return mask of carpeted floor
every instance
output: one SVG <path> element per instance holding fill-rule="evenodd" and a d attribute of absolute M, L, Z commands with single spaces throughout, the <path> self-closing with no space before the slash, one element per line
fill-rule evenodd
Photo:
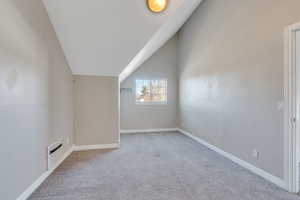
<path fill-rule="evenodd" d="M 290 194 L 217 154 L 187 137 L 178 133 L 162 133 L 158 134 L 135 134 L 122 136 L 121 141 L 121 148 L 117 150 L 107 151 L 96 150 L 73 153 L 41 186 L 29 199 L 32 200 L 300 200 L 298 196 Z"/>

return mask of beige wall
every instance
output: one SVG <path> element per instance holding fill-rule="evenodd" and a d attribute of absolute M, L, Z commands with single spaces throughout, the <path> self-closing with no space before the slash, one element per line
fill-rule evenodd
<path fill-rule="evenodd" d="M 300 1 L 294 0 L 275 1 L 271 0 L 253 0 L 249 1 L 231 0 L 222 1 L 218 0 L 206 0 L 193 15 L 180 32 L 179 37 L 180 97 L 180 109 L 181 127 L 185 130 L 234 155 L 263 169 L 276 176 L 283 178 L 284 174 L 283 165 L 284 161 L 283 136 L 283 110 L 280 105 L 283 101 L 283 66 L 284 60 L 283 35 L 284 27 L 300 20 Z M 258 161 L 250 155 L 255 148 L 261 153 Z"/>
<path fill-rule="evenodd" d="M 121 130 L 144 129 L 176 128 L 178 124 L 177 106 L 178 98 L 177 89 L 178 91 L 177 66 L 177 36 L 175 36 L 160 49 L 136 71 L 121 83 L 121 88 L 131 88 L 132 92 L 127 90 L 122 91 L 120 100 L 121 104 Z M 135 79 L 168 79 L 167 87 L 168 103 L 165 105 L 141 105 L 135 103 Z"/>
<path fill-rule="evenodd" d="M 111 144 L 115 144 L 119 143 L 119 84 L 118 77 L 92 76 L 76 76 L 75 83 L 75 145 L 90 145 Z"/>
<path fill-rule="evenodd" d="M 24 1 L 14 0 L 2 0 L 0 8 L 1 17 L 0 18 L 0 155 L 1 159 L 0 170 L 0 198 L 7 200 L 14 200 L 47 170 L 47 146 L 56 141 L 60 140 L 64 142 L 63 151 L 64 152 L 71 147 L 73 130 L 73 88 L 72 75 L 56 37 L 45 10 L 40 0 L 28 0 Z M 69 138 L 70 143 L 66 144 Z"/>

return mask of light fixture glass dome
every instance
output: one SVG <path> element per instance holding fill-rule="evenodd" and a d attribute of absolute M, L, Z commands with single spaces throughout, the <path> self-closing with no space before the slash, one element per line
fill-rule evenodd
<path fill-rule="evenodd" d="M 156 12 L 157 13 L 161 12 L 166 9 L 166 8 L 168 4 L 168 0 L 147 0 L 148 6 L 148 7 L 152 12 Z"/>

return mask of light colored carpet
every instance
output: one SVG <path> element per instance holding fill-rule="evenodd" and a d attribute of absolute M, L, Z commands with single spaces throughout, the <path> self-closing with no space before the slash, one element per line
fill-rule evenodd
<path fill-rule="evenodd" d="M 192 140 L 178 133 L 162 133 L 158 134 L 142 134 L 124 135 L 121 139 L 121 149 L 110 151 L 105 151 L 97 150 L 73 153 L 41 186 L 31 197 L 30 200 L 295 200 L 299 200 L 299 197 L 288 193 L 274 185 L 255 175 Z"/>

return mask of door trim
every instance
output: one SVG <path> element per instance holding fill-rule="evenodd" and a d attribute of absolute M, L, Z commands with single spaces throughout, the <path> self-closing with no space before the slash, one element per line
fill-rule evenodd
<path fill-rule="evenodd" d="M 299 97 L 297 97 L 296 85 L 299 83 L 300 76 L 296 74 L 297 69 L 296 60 L 296 32 L 300 30 L 300 23 L 296 23 L 289 26 L 285 28 L 284 40 L 285 42 L 285 51 L 284 78 L 284 130 L 284 178 L 289 192 L 295 193 L 299 193 L 299 174 L 299 148 L 300 144 L 299 139 L 299 128 L 300 126 L 299 115 L 297 111 L 299 107 L 299 103 L 296 102 Z"/>

